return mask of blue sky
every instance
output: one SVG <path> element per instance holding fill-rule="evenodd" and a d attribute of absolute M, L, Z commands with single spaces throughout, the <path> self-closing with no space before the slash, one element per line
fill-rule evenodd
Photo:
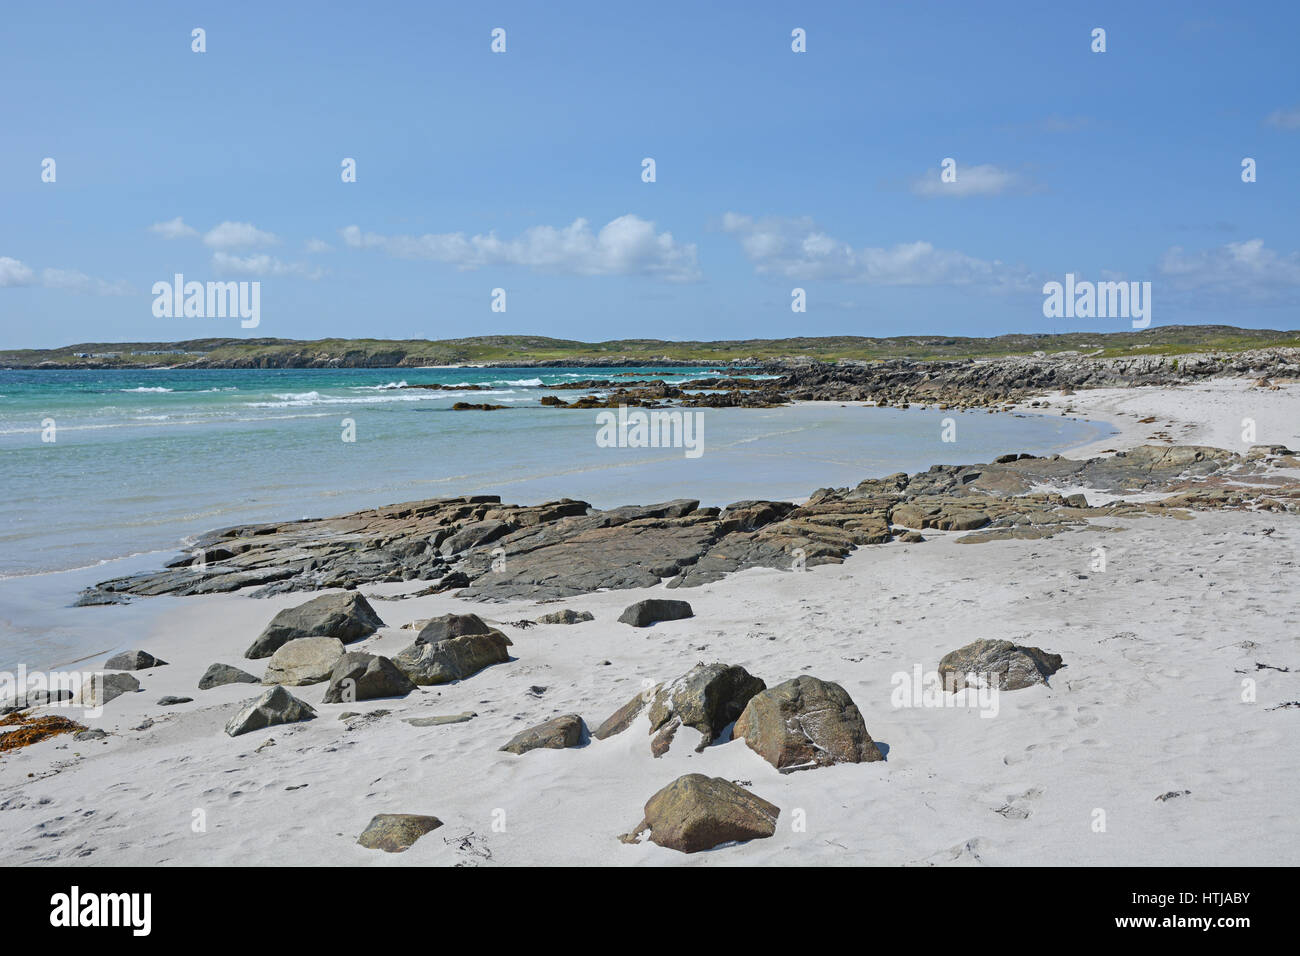
<path fill-rule="evenodd" d="M 1042 285 L 1066 276 L 1152 282 L 1152 324 L 1219 323 L 1278 328 L 1300 327 L 1300 5 L 1289 3 L 569 3 L 9 3 L 0 40 L 0 347 L 221 336 L 441 338 L 488 333 L 530 333 L 582 339 L 947 334 L 1129 329 L 1128 319 L 1044 319 Z M 151 285 L 179 271 L 189 280 L 242 279 L 262 282 L 260 327 L 220 318 L 154 318 Z M 957 160 L 957 183 L 940 183 L 940 160 Z M 357 160 L 357 183 L 340 181 L 343 157 Z M 792 288 L 806 289 L 807 312 L 790 311 Z M 1257 182 L 1241 182 L 1242 158 L 1256 159 Z M 492 289 L 506 289 L 507 312 L 490 311 Z M 491 30 L 506 29 L 506 53 L 491 52 Z M 206 30 L 206 53 L 191 52 L 192 28 Z M 1106 29 L 1106 53 L 1091 52 L 1093 28 Z M 793 28 L 806 30 L 807 53 L 791 51 Z M 56 182 L 41 182 L 43 158 L 56 160 Z M 641 181 L 644 157 L 656 160 L 656 182 Z"/>

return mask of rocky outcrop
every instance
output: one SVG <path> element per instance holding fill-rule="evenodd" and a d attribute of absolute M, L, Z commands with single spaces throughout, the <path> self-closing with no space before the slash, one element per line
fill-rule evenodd
<path fill-rule="evenodd" d="M 167 665 L 167 663 L 142 650 L 134 650 L 115 655 L 107 660 L 104 666 L 106 670 L 131 671 Z"/>
<path fill-rule="evenodd" d="M 1063 666 L 1062 656 L 1034 647 L 1019 646 L 1008 640 L 978 640 L 943 656 L 939 664 L 938 672 L 944 688 L 950 692 L 969 687 L 996 687 L 1001 690 L 1015 690 L 1038 684 L 1048 684 L 1048 678 Z"/>
<path fill-rule="evenodd" d="M 225 732 L 232 737 L 276 725 L 298 722 L 313 719 L 316 715 L 315 710 L 304 702 L 297 699 L 280 685 L 269 689 L 258 698 L 245 702 L 225 726 Z"/>
<path fill-rule="evenodd" d="M 847 692 L 838 684 L 803 675 L 755 694 L 735 724 L 733 737 L 743 738 L 748 746 L 784 774 L 839 763 L 856 763 L 882 760 L 883 756 L 869 734 L 861 714 Z"/>
<path fill-rule="evenodd" d="M 324 703 L 351 703 L 356 701 L 405 696 L 415 689 L 415 684 L 386 657 L 359 652 L 350 652 L 344 654 L 333 667 L 323 699 Z"/>
<path fill-rule="evenodd" d="M 578 746 L 586 735 L 587 729 L 581 716 L 574 714 L 566 714 L 551 719 L 540 724 L 522 731 L 511 739 L 501 750 L 519 755 L 535 749 L 564 749 Z"/>
<path fill-rule="evenodd" d="M 198 682 L 198 689 L 205 690 L 215 687 L 233 683 L 259 683 L 259 679 L 253 675 L 232 666 L 220 663 L 214 663 L 208 667 Z"/>
<path fill-rule="evenodd" d="M 262 680 L 262 684 L 278 684 L 288 686 L 300 686 L 323 682 L 329 680 L 335 667 L 345 653 L 343 644 L 333 637 L 306 637 L 292 640 L 280 647 L 271 657 Z"/>
<path fill-rule="evenodd" d="M 372 635 L 383 623 L 363 596 L 354 592 L 323 595 L 296 607 L 283 610 L 277 614 L 245 653 L 246 658 L 258 659 L 270 656 L 289 641 L 310 637 L 330 637 L 344 643 L 351 643 Z"/>
<path fill-rule="evenodd" d="M 653 795 L 645 805 L 644 818 L 631 832 L 623 837 L 624 842 L 639 842 L 640 835 L 649 829 L 649 839 L 657 845 L 687 853 L 709 850 L 722 845 L 770 837 L 775 833 L 779 808 L 729 780 L 687 773 Z"/>
<path fill-rule="evenodd" d="M 357 840 L 358 844 L 369 849 L 376 849 L 391 853 L 403 852 L 411 846 L 423 835 L 442 826 L 442 821 L 433 816 L 410 814 L 377 814 L 371 820 Z"/>
<path fill-rule="evenodd" d="M 658 622 L 684 619 L 693 617 L 693 610 L 688 602 L 679 600 L 661 599 L 647 599 L 633 604 L 624 610 L 618 619 L 622 623 L 635 627 L 648 627 Z"/>
<path fill-rule="evenodd" d="M 668 750 L 677 731 L 683 725 L 701 732 L 702 738 L 696 750 L 701 751 L 720 737 L 723 731 L 739 717 L 752 697 L 766 688 L 764 682 L 748 673 L 743 667 L 718 663 L 697 665 L 677 679 L 659 688 L 654 695 L 649 711 L 652 754 L 659 757 Z"/>

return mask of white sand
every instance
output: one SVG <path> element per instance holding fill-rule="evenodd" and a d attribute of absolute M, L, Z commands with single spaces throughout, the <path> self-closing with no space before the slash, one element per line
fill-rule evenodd
<path fill-rule="evenodd" d="M 1288 514 L 1213 513 L 1187 520 L 1147 518 L 1044 540 L 962 546 L 952 535 L 858 549 L 843 565 L 799 573 L 753 570 L 700 589 L 608 592 L 554 604 L 472 605 L 444 595 L 373 605 L 390 626 L 354 648 L 393 654 L 414 637 L 399 625 L 440 613 L 472 610 L 502 623 L 564 607 L 594 611 L 594 623 L 505 629 L 517 658 L 455 685 L 423 689 L 403 700 L 322 706 L 323 684 L 290 690 L 320 710 L 318 720 L 230 738 L 221 730 L 238 703 L 261 689 L 246 684 L 198 692 L 197 677 L 216 660 L 261 674 L 266 661 L 245 661 L 240 654 L 275 612 L 307 596 L 167 598 L 93 610 L 107 634 L 129 625 L 132 644 L 172 663 L 137 675 L 146 691 L 116 699 L 93 724 L 113 733 L 106 741 L 81 743 L 62 736 L 0 758 L 0 833 L 7 863 L 422 865 L 491 864 L 1294 864 L 1300 860 L 1300 827 L 1293 801 L 1300 784 L 1300 709 L 1267 709 L 1300 698 L 1300 592 L 1293 587 L 1300 553 L 1300 519 Z M 694 754 L 695 733 L 684 729 L 667 757 L 651 758 L 645 715 L 624 734 L 580 748 L 512 755 L 498 750 L 517 730 L 561 713 L 578 712 L 593 728 L 643 686 L 715 660 L 742 665 L 772 685 L 805 672 L 843 684 L 860 707 L 873 738 L 888 746 L 888 761 L 781 775 L 736 740 Z M 734 778 L 782 809 L 775 837 L 695 855 L 616 840 L 639 820 L 646 798 L 687 771 Z M 980 637 L 1028 642 L 1063 655 L 1067 666 L 1046 686 L 1004 693 L 991 720 L 968 708 L 891 707 L 892 675 L 934 669 L 943 653 Z M 1067 397 L 1084 418 L 1138 412 L 1194 427 L 1177 440 L 1221 444 L 1247 410 L 1258 418 L 1258 441 L 1297 444 L 1296 392 L 1253 392 L 1232 384 Z M 365 850 L 354 843 L 373 813 L 433 813 L 447 824 L 401 855 Z M 639 630 L 615 622 L 625 605 L 654 594 L 688 599 L 697 617 Z M 480 716 L 465 724 L 415 729 L 398 718 L 468 711 Z M 393 714 L 349 731 L 336 715 L 382 708 Z M 1152 426 L 1125 427 L 1106 447 L 1141 442 Z M 191 705 L 156 707 L 164 693 L 196 697 Z M 1098 545 L 1107 548 L 1107 571 L 1090 568 Z M 1246 678 L 1256 682 L 1255 702 L 1241 700 Z M 1156 795 L 1185 790 L 1191 793 L 1160 803 Z M 371 596 L 410 586 L 363 588 Z M 201 810 L 207 832 L 191 827 Z"/>

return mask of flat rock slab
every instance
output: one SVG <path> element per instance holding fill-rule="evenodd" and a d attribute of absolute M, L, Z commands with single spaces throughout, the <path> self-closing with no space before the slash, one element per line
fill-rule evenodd
<path fill-rule="evenodd" d="M 1014 690 L 1048 682 L 1048 678 L 1063 666 L 1063 658 L 1036 647 L 1019 646 L 1008 640 L 978 640 L 945 655 L 940 661 L 938 672 L 945 690 L 952 692 L 965 688 L 995 687 L 1001 690 Z"/>
<path fill-rule="evenodd" d="M 376 814 L 356 841 L 359 845 L 371 849 L 377 849 L 392 853 L 403 852 L 416 842 L 423 835 L 442 826 L 442 821 L 433 816 L 409 814 Z"/>
<path fill-rule="evenodd" d="M 459 714 L 410 718 L 403 718 L 403 722 L 416 727 L 439 726 L 466 722 L 476 717 L 478 713 L 466 711 Z"/>
<path fill-rule="evenodd" d="M 535 749 L 563 749 L 578 746 L 587 732 L 583 718 L 576 714 L 566 714 L 522 731 L 514 737 L 500 750 L 520 755 Z"/>
<path fill-rule="evenodd" d="M 754 694 L 736 723 L 733 731 L 735 738 L 743 738 L 748 746 L 783 773 L 822 767 L 838 763 L 856 763 L 882 760 L 883 756 L 869 734 L 861 714 L 849 695 L 840 685 L 807 674 Z"/>
<path fill-rule="evenodd" d="M 366 638 L 384 624 L 363 595 L 353 591 L 323 595 L 298 606 L 280 611 L 244 654 L 249 659 L 267 658 L 289 641 L 309 637 L 332 637 L 343 643 L 351 643 Z"/>
<path fill-rule="evenodd" d="M 226 723 L 225 732 L 232 737 L 271 726 L 314 719 L 317 713 L 311 706 L 293 696 L 283 687 L 277 685 L 253 700 L 245 702 L 238 712 Z"/>
<path fill-rule="evenodd" d="M 659 622 L 693 618 L 693 611 L 689 603 L 681 600 L 661 599 L 647 599 L 636 603 L 626 608 L 617 620 L 635 627 L 647 627 Z"/>
<path fill-rule="evenodd" d="M 194 698 L 188 697 L 167 695 L 161 698 L 157 701 L 157 705 L 162 706 L 172 706 L 192 702 Z"/>
<path fill-rule="evenodd" d="M 639 835 L 649 828 L 651 842 L 685 853 L 701 852 L 726 844 L 771 837 L 775 832 L 779 808 L 729 780 L 687 773 L 653 795 L 646 804 L 644 819 L 632 832 L 621 838 L 626 842 L 639 842 Z"/>
<path fill-rule="evenodd" d="M 117 654 L 107 660 L 104 666 L 106 670 L 131 671 L 167 665 L 167 663 L 142 650 L 134 650 Z"/>
<path fill-rule="evenodd" d="M 279 684 L 289 686 L 300 686 L 323 682 L 330 679 L 334 668 L 345 654 L 344 645 L 333 637 L 306 637 L 292 640 L 278 648 L 271 657 L 262 680 L 262 684 Z"/>

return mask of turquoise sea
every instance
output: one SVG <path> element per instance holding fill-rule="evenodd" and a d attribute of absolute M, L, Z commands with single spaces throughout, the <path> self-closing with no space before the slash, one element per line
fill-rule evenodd
<path fill-rule="evenodd" d="M 477 369 L 0 371 L 0 578 L 83 567 L 137 553 L 179 550 L 189 535 L 240 522 L 329 515 L 403 500 L 488 492 L 522 504 L 567 496 L 604 506 L 691 497 L 719 506 L 743 498 L 806 496 L 818 487 L 851 485 L 869 476 L 924 469 L 932 464 L 986 461 L 1006 451 L 1048 453 L 1102 437 L 1108 427 L 1059 417 L 865 408 L 831 403 L 764 410 L 702 410 L 704 453 L 695 459 L 674 448 L 599 448 L 596 412 L 545 408 L 538 401 L 550 393 L 571 399 L 582 393 L 547 388 L 562 382 L 632 373 L 677 382 L 718 373 L 703 366 L 695 369 Z M 488 391 L 424 391 L 399 387 L 419 383 L 490 386 Z M 502 411 L 451 411 L 456 401 L 508 405 Z M 941 419 L 951 416 L 958 422 L 956 442 L 941 442 Z M 349 421 L 356 441 L 342 440 Z"/>

